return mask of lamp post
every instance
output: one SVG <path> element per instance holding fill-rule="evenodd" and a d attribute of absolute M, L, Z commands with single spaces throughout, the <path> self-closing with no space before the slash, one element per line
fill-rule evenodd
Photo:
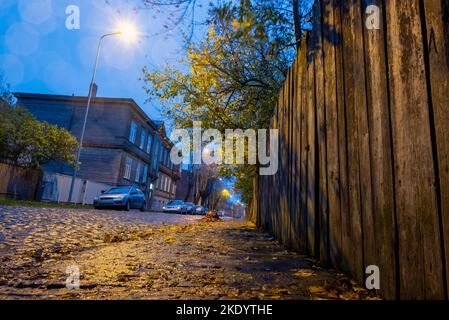
<path fill-rule="evenodd" d="M 135 34 L 135 32 L 130 24 L 126 24 L 120 29 L 121 31 L 105 34 L 100 37 L 97 51 L 95 63 L 93 71 L 92 79 L 90 85 L 88 99 L 82 130 L 78 149 L 71 182 L 68 200 L 69 204 L 72 201 L 74 186 L 78 172 L 78 168 L 86 129 L 88 117 L 90 109 L 97 69 L 101 48 L 103 40 L 107 37 L 112 36 L 127 36 L 128 40 L 132 38 Z"/>

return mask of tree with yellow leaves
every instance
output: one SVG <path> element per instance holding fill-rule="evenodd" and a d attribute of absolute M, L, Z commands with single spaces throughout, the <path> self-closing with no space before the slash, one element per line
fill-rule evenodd
<path fill-rule="evenodd" d="M 201 121 L 203 129 L 217 129 L 224 133 L 226 129 L 253 129 L 268 128 L 278 95 L 289 67 L 296 54 L 297 33 L 293 25 L 292 15 L 286 14 L 286 1 L 278 0 L 242 0 L 238 1 L 220 1 L 218 5 L 211 5 L 207 22 L 207 32 L 201 41 L 189 43 L 184 57 L 175 65 L 168 65 L 162 70 L 143 69 L 145 86 L 150 100 L 155 98 L 161 104 L 164 116 L 172 120 L 176 128 L 191 128 L 194 121 Z M 219 168 L 222 175 L 237 177 L 236 187 L 242 191 L 242 199 L 248 203 L 251 199 L 252 180 L 256 173 L 255 167 L 251 165 L 228 166 Z"/>

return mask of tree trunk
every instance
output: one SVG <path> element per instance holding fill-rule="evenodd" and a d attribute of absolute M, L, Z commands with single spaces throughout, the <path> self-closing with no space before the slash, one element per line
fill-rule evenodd
<path fill-rule="evenodd" d="M 300 47 L 302 32 L 302 28 L 301 17 L 299 7 L 299 0 L 292 0 L 293 14 L 294 25 L 295 31 L 295 36 L 296 48 L 299 49 Z"/>

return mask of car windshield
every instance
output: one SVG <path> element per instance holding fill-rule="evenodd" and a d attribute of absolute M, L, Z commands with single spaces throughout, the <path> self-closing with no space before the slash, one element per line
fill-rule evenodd
<path fill-rule="evenodd" d="M 124 194 L 129 193 L 130 188 L 128 187 L 123 187 L 119 188 L 113 188 L 106 192 L 105 194 Z"/>
<path fill-rule="evenodd" d="M 169 206 L 177 205 L 181 205 L 184 203 L 181 201 L 171 201 L 166 204 Z"/>

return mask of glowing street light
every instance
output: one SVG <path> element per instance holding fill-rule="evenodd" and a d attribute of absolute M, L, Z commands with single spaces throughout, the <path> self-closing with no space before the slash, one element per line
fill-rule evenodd
<path fill-rule="evenodd" d="M 118 35 L 122 37 L 124 41 L 128 43 L 132 43 L 136 41 L 138 36 L 138 33 L 136 28 L 134 24 L 128 21 L 123 21 L 119 23 L 118 31 Z"/>
<path fill-rule="evenodd" d="M 97 52 L 93 73 L 92 79 L 90 84 L 88 100 L 81 134 L 76 160 L 74 166 L 74 170 L 73 174 L 69 193 L 68 202 L 72 202 L 73 192 L 75 182 L 78 171 L 78 167 L 80 159 L 88 117 L 93 93 L 98 64 L 102 43 L 105 38 L 111 36 L 121 36 L 126 43 L 130 43 L 136 40 L 138 35 L 137 30 L 134 25 L 130 22 L 122 21 L 119 25 L 118 31 L 111 33 L 105 34 L 100 37 Z"/>
<path fill-rule="evenodd" d="M 224 198 L 228 198 L 230 197 L 230 193 L 229 190 L 225 189 L 223 189 L 221 193 L 221 194 Z"/>

